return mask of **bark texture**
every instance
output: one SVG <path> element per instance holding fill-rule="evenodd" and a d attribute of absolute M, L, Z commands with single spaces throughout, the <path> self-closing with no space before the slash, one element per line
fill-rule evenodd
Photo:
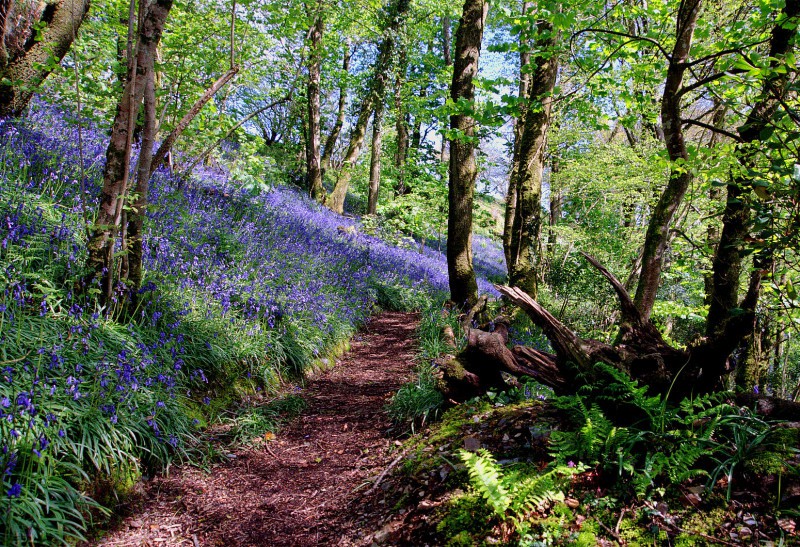
<path fill-rule="evenodd" d="M 537 48 L 541 53 L 533 60 L 536 67 L 531 77 L 528 97 L 529 103 L 520 137 L 519 155 L 514 189 L 517 195 L 508 253 L 510 258 L 509 271 L 510 285 L 519 287 L 536 298 L 537 292 L 538 266 L 540 261 L 541 247 L 540 240 L 542 219 L 541 202 L 546 143 L 551 118 L 552 96 L 558 74 L 558 58 L 556 52 L 558 36 L 549 21 L 540 21 L 537 25 Z"/>
<path fill-rule="evenodd" d="M 450 141 L 449 183 L 448 201 L 449 205 L 447 243 L 447 257 L 451 300 L 460 306 L 472 306 L 478 299 L 478 290 L 472 259 L 472 226 L 474 193 L 477 168 L 475 157 L 475 120 L 467 114 L 458 113 L 451 116 L 450 129 L 459 137 Z M 474 78 L 477 74 L 482 39 L 489 4 L 483 0 L 466 0 L 456 36 L 454 70 L 450 96 L 455 104 L 471 105 L 474 100 Z"/>
<path fill-rule="evenodd" d="M 12 16 L 12 10 L 13 4 L 12 0 L 0 0 L 0 66 L 5 67 L 8 63 L 10 55 L 6 46 L 6 37 L 10 32 L 10 23 Z"/>
<path fill-rule="evenodd" d="M 662 269 L 668 246 L 670 224 L 688 188 L 692 178 L 691 172 L 686 165 L 689 156 L 686 148 L 682 123 L 681 90 L 689 56 L 694 32 L 703 0 L 686 0 L 681 3 L 677 16 L 676 39 L 669 61 L 661 105 L 661 117 L 666 148 L 672 165 L 668 183 L 653 211 L 646 233 L 642 256 L 642 267 L 635 298 L 637 307 L 646 319 L 650 317 L 660 282 Z"/>
<path fill-rule="evenodd" d="M 45 25 L 41 40 L 29 40 L 23 50 L 10 58 L 4 45 L 0 55 L 5 61 L 0 63 L 0 82 L 7 79 L 11 84 L 0 83 L 0 117 L 17 116 L 22 114 L 33 96 L 52 70 L 65 56 L 77 34 L 79 28 L 88 13 L 90 4 L 89 0 L 62 0 L 54 2 L 48 2 L 43 11 L 40 22 Z M 13 2 L 4 0 L 0 4 L 0 23 L 4 32 L 0 37 L 0 42 L 4 42 L 8 18 Z"/>

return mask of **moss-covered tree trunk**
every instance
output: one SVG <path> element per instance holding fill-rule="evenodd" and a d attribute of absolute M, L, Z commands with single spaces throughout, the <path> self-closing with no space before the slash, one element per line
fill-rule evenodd
<path fill-rule="evenodd" d="M 167 17 L 173 4 L 172 0 L 156 0 L 146 11 L 140 21 L 134 59 L 131 64 L 131 71 L 118 104 L 106 155 L 106 161 L 98 211 L 88 244 L 87 268 L 89 272 L 86 282 L 88 283 L 97 278 L 101 279 L 101 297 L 106 300 L 111 297 L 114 272 L 114 246 L 122 218 L 123 207 L 127 190 L 132 135 L 148 79 L 153 71 L 156 48 L 160 40 Z"/>
<path fill-rule="evenodd" d="M 727 199 L 723 217 L 723 224 L 712 267 L 713 275 L 713 286 L 706 326 L 706 335 L 709 340 L 719 340 L 719 349 L 726 355 L 726 360 L 713 360 L 707 368 L 708 372 L 703 389 L 717 388 L 728 367 L 727 357 L 754 329 L 756 308 L 763 280 L 771 273 L 774 257 L 769 246 L 762 247 L 754 253 L 746 291 L 740 302 L 739 298 L 745 245 L 747 236 L 758 238 L 762 235 L 750 233 L 750 209 L 743 195 L 753 187 L 749 173 L 754 157 L 758 150 L 762 131 L 769 126 L 785 98 L 789 84 L 788 72 L 781 68 L 787 56 L 792 53 L 798 40 L 797 26 L 800 21 L 800 0 L 787 0 L 771 33 L 769 57 L 772 71 L 763 83 L 761 97 L 753 104 L 743 125 L 738 128 L 740 142 L 737 146 L 736 155 L 741 167 L 738 173 L 734 173 L 727 187 Z"/>
<path fill-rule="evenodd" d="M 29 103 L 31 98 L 54 68 L 65 56 L 76 36 L 79 28 L 88 12 L 90 4 L 89 0 L 61 0 L 47 2 L 38 23 L 44 27 L 41 31 L 41 39 L 25 41 L 25 47 L 19 52 L 8 52 L 4 45 L 0 51 L 0 117 L 21 115 Z M 9 16 L 14 3 L 10 0 L 3 0 L 0 4 L 0 44 L 4 44 L 6 33 L 10 24 Z"/>
<path fill-rule="evenodd" d="M 352 171 L 360 155 L 370 115 L 378 103 L 382 103 L 385 99 L 387 75 L 391 73 L 392 59 L 395 43 L 399 32 L 410 6 L 410 0 L 396 0 L 390 5 L 388 19 L 384 32 L 384 36 L 379 47 L 378 57 L 375 63 L 371 81 L 364 99 L 360 108 L 358 118 L 352 132 L 341 170 L 333 190 L 325 204 L 336 213 L 343 214 L 345 200 L 352 177 Z"/>
<path fill-rule="evenodd" d="M 368 203 L 367 214 L 372 215 L 377 214 L 377 208 L 380 186 L 381 169 L 382 131 L 382 126 L 384 106 L 382 101 L 376 104 L 373 119 L 373 131 L 371 152 L 369 182 Z"/>
<path fill-rule="evenodd" d="M 445 67 L 449 67 L 453 65 L 452 52 L 452 39 L 451 20 L 449 16 L 444 16 L 442 19 L 442 54 Z M 449 162 L 448 140 L 446 138 L 442 138 L 440 156 L 440 161 L 444 163 Z"/>
<path fill-rule="evenodd" d="M 340 81 L 338 102 L 337 107 L 337 116 L 333 126 L 325 141 L 323 152 L 321 159 L 321 167 L 323 172 L 330 168 L 331 161 L 333 154 L 335 148 L 342 130 L 346 116 L 346 107 L 348 91 L 347 79 L 351 61 L 351 51 L 349 41 L 345 46 L 342 64 L 342 73 Z"/>
<path fill-rule="evenodd" d="M 676 40 L 668 64 L 661 104 L 661 118 L 665 140 L 665 144 L 671 163 L 671 169 L 668 183 L 653 210 L 646 233 L 642 256 L 642 266 L 634 302 L 646 320 L 650 317 L 660 282 L 662 269 L 668 246 L 670 224 L 692 180 L 691 170 L 686 168 L 686 163 L 689 157 L 685 143 L 682 120 L 681 92 L 695 29 L 701 6 L 703 0 L 687 0 L 682 2 L 677 16 L 676 29 Z"/>
<path fill-rule="evenodd" d="M 541 251 L 541 233 L 542 217 L 541 198 L 547 136 L 550 125 L 552 105 L 552 95 L 558 74 L 558 59 L 556 51 L 558 36 L 550 22 L 542 20 L 537 25 L 536 48 L 539 52 L 533 62 L 536 67 L 531 77 L 528 99 L 529 103 L 520 138 L 519 161 L 517 168 L 517 179 L 514 187 L 517 197 L 511 232 L 509 254 L 511 266 L 509 273 L 510 285 L 519 287 L 535 297 L 538 292 L 537 282 Z"/>
<path fill-rule="evenodd" d="M 519 57 L 520 67 L 518 91 L 519 105 L 519 113 L 514 122 L 514 139 L 511 166 L 505 203 L 504 222 L 502 241 L 507 270 L 509 273 L 513 269 L 516 256 L 511 250 L 511 243 L 514 219 L 516 215 L 516 210 L 518 197 L 517 188 L 517 182 L 519 170 L 521 141 L 522 133 L 525 120 L 525 114 L 528 109 L 528 100 L 531 75 L 528 69 L 530 62 L 530 46 L 529 41 L 522 38 L 520 44 L 520 53 Z M 522 16 L 526 15 L 532 4 L 528 2 L 523 2 L 522 9 Z"/>
<path fill-rule="evenodd" d="M 474 190 L 477 173 L 475 150 L 476 121 L 465 112 L 451 115 L 450 128 L 455 137 L 450 140 L 447 252 L 448 269 L 451 298 L 457 305 L 471 307 L 478 299 L 478 289 L 472 259 L 472 229 Z M 450 94 L 453 102 L 465 108 L 471 108 L 474 101 L 474 79 L 477 74 L 483 33 L 489 4 L 483 0 L 466 0 L 456 36 L 454 71 Z"/>
<path fill-rule="evenodd" d="M 394 159 L 394 164 L 397 172 L 396 177 L 395 195 L 403 195 L 408 193 L 408 188 L 405 171 L 409 145 L 409 132 L 406 108 L 404 102 L 404 90 L 406 82 L 406 74 L 408 67 L 407 50 L 403 39 L 400 44 L 399 57 L 395 80 L 394 107 L 395 111 L 396 147 Z"/>
<path fill-rule="evenodd" d="M 362 103 L 356 123 L 352 129 L 349 142 L 335 186 L 325 202 L 325 205 L 333 211 L 339 214 L 343 214 L 345 200 L 352 176 L 352 171 L 360 155 L 370 115 L 371 115 L 373 102 L 370 93 Z"/>

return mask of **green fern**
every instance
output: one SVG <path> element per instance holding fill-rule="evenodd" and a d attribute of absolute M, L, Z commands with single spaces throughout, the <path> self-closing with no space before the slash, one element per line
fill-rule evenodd
<path fill-rule="evenodd" d="M 725 394 L 710 394 L 682 401 L 677 405 L 669 405 L 664 397 L 648 395 L 646 387 L 631 379 L 623 372 L 605 364 L 598 364 L 584 376 L 588 383 L 576 395 L 556 398 L 555 405 L 566 412 L 576 426 L 571 430 L 552 432 L 550 448 L 553 456 L 558 462 L 581 461 L 618 474 L 631 482 L 635 495 L 642 497 L 663 483 L 678 484 L 692 478 L 709 476 L 709 472 L 702 467 L 710 461 L 721 461 L 713 455 L 720 450 L 715 437 L 732 421 L 730 416 L 737 415 L 739 410 L 725 402 Z M 614 415 L 629 419 L 623 424 L 616 423 L 606 415 L 604 409 L 614 409 Z"/>
<path fill-rule="evenodd" d="M 487 502 L 498 517 L 505 517 L 506 511 L 511 503 L 511 496 L 505 485 L 501 482 L 502 470 L 488 451 L 483 449 L 477 452 L 461 451 L 459 455 L 467 468 L 472 486 Z"/>
<path fill-rule="evenodd" d="M 466 465 L 472 486 L 491 508 L 495 516 L 504 522 L 511 522 L 519 535 L 526 529 L 529 516 L 549 503 L 564 500 L 564 495 L 561 489 L 564 483 L 564 476 L 580 471 L 556 467 L 544 473 L 526 476 L 520 480 L 516 475 L 506 473 L 487 450 L 483 449 L 477 452 L 460 451 L 459 456 Z"/>
<path fill-rule="evenodd" d="M 566 498 L 562 492 L 557 469 L 553 469 L 545 473 L 538 475 L 529 475 L 521 481 L 515 483 L 511 493 L 511 502 L 509 507 L 512 520 L 529 514 L 552 502 L 562 501 Z"/>

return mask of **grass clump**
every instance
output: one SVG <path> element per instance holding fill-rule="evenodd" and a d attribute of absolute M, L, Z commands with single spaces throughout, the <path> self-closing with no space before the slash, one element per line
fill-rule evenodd
<path fill-rule="evenodd" d="M 412 432 L 432 419 L 438 418 L 445 401 L 438 384 L 436 359 L 448 352 L 455 351 L 444 335 L 444 328 L 448 326 L 452 329 L 458 329 L 457 314 L 445 308 L 443 298 L 433 301 L 429 301 L 427 306 L 423 308 L 416 334 L 418 345 L 417 364 L 414 372 L 415 380 L 401 387 L 392 399 L 387 407 L 388 414 L 396 423 L 409 425 Z"/>
<path fill-rule="evenodd" d="M 241 407 L 233 416 L 223 420 L 224 424 L 230 426 L 230 430 L 226 436 L 230 442 L 238 445 L 245 444 L 252 444 L 271 440 L 282 424 L 299 415 L 306 408 L 306 401 L 298 394 L 287 394 L 266 404 L 254 404 Z"/>
<path fill-rule="evenodd" d="M 399 423 L 409 423 L 413 433 L 417 427 L 423 427 L 428 420 L 437 418 L 445 399 L 437 387 L 437 382 L 433 366 L 426 363 L 421 363 L 416 368 L 415 372 L 416 378 L 415 382 L 406 384 L 400 388 L 386 409 L 391 419 Z"/>

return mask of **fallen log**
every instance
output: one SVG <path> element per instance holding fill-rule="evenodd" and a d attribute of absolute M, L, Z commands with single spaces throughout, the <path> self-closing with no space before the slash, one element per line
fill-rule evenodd
<path fill-rule="evenodd" d="M 439 362 L 440 387 L 449 400 L 462 401 L 484 393 L 490 389 L 502 389 L 508 386 L 503 375 L 528 376 L 562 394 L 574 393 L 583 385 L 592 384 L 596 363 L 606 363 L 647 387 L 650 393 L 666 396 L 675 401 L 722 389 L 722 378 L 711 378 L 707 372 L 725 369 L 725 364 L 734 349 L 735 331 L 727 332 L 715 339 L 703 338 L 685 350 L 670 346 L 653 323 L 643 318 L 622 284 L 593 257 L 583 255 L 612 285 L 620 303 L 620 332 L 614 344 L 580 337 L 521 289 L 513 287 L 495 286 L 507 301 L 523 310 L 548 338 L 555 353 L 524 346 L 508 347 L 509 320 L 502 316 L 480 328 L 469 328 L 473 313 L 463 323 L 467 341 L 466 348 L 457 355 L 451 355 Z M 800 403 L 751 394 L 736 397 L 737 404 L 750 407 L 768 418 L 800 421 Z M 736 322 L 731 328 L 741 329 L 741 322 Z"/>

